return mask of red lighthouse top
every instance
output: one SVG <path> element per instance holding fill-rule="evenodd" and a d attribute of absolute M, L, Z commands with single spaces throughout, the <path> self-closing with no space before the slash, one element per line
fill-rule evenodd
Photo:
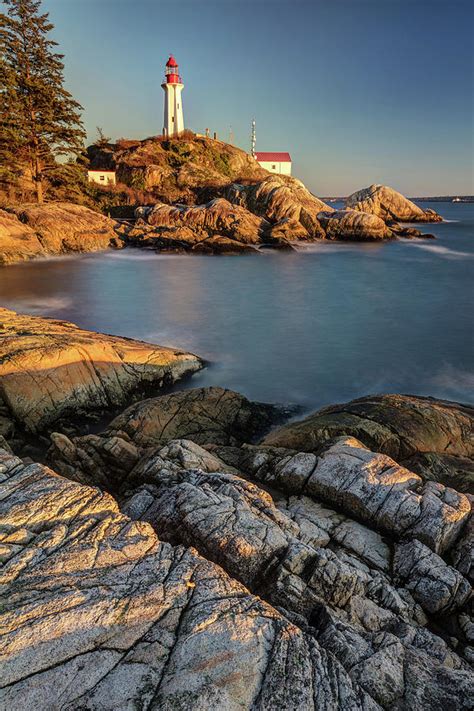
<path fill-rule="evenodd" d="M 178 71 L 178 65 L 174 57 L 171 54 L 166 64 L 165 74 L 166 76 L 166 83 L 181 83 L 181 78 Z"/>

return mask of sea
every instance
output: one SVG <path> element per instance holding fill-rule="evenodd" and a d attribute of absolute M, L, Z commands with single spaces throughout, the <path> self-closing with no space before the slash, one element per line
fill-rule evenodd
<path fill-rule="evenodd" d="M 420 226 L 437 239 L 402 240 L 378 244 L 322 242 L 300 246 L 296 252 L 264 250 L 260 254 L 240 256 L 206 256 L 168 255 L 132 249 L 41 260 L 0 269 L 0 305 L 20 312 L 69 320 L 85 328 L 192 351 L 207 359 L 207 368 L 184 383 L 183 387 L 218 385 L 239 391 L 254 400 L 299 406 L 305 411 L 375 393 L 409 393 L 474 403 L 474 203 L 435 202 L 422 207 L 432 207 L 446 219 L 443 223 Z"/>

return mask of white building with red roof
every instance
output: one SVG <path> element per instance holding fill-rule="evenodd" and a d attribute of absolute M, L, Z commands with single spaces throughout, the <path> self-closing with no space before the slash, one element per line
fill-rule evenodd
<path fill-rule="evenodd" d="M 292 163 L 290 154 L 287 152 L 263 152 L 257 151 L 255 153 L 255 157 L 260 166 L 270 172 L 280 174 L 291 175 L 291 167 Z"/>

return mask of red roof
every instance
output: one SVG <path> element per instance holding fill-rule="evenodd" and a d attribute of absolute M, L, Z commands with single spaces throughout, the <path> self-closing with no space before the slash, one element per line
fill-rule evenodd
<path fill-rule="evenodd" d="M 271 161 L 280 162 L 291 162 L 291 155 L 287 152 L 256 152 L 255 155 L 257 161 L 262 162 L 273 162 Z"/>
<path fill-rule="evenodd" d="M 172 55 L 171 54 L 166 65 L 168 67 L 177 67 L 178 65 L 176 61 Z"/>

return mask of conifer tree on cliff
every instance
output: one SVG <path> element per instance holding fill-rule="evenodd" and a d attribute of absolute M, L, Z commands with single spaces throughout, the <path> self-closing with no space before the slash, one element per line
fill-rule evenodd
<path fill-rule="evenodd" d="M 54 26 L 48 21 L 48 14 L 40 13 L 41 0 L 4 0 L 8 14 L 1 14 L 0 41 L 1 58 L 0 65 L 0 94 L 2 105 L 0 124 L 0 163 L 3 167 L 3 181 L 7 180 L 14 173 L 21 174 L 24 165 L 29 166 L 35 187 L 38 204 L 42 202 L 45 182 L 48 172 L 56 167 L 55 157 L 62 155 L 79 155 L 83 149 L 85 135 L 80 116 L 82 108 L 63 87 L 64 73 L 63 55 L 54 51 L 57 44 L 47 36 Z"/>

